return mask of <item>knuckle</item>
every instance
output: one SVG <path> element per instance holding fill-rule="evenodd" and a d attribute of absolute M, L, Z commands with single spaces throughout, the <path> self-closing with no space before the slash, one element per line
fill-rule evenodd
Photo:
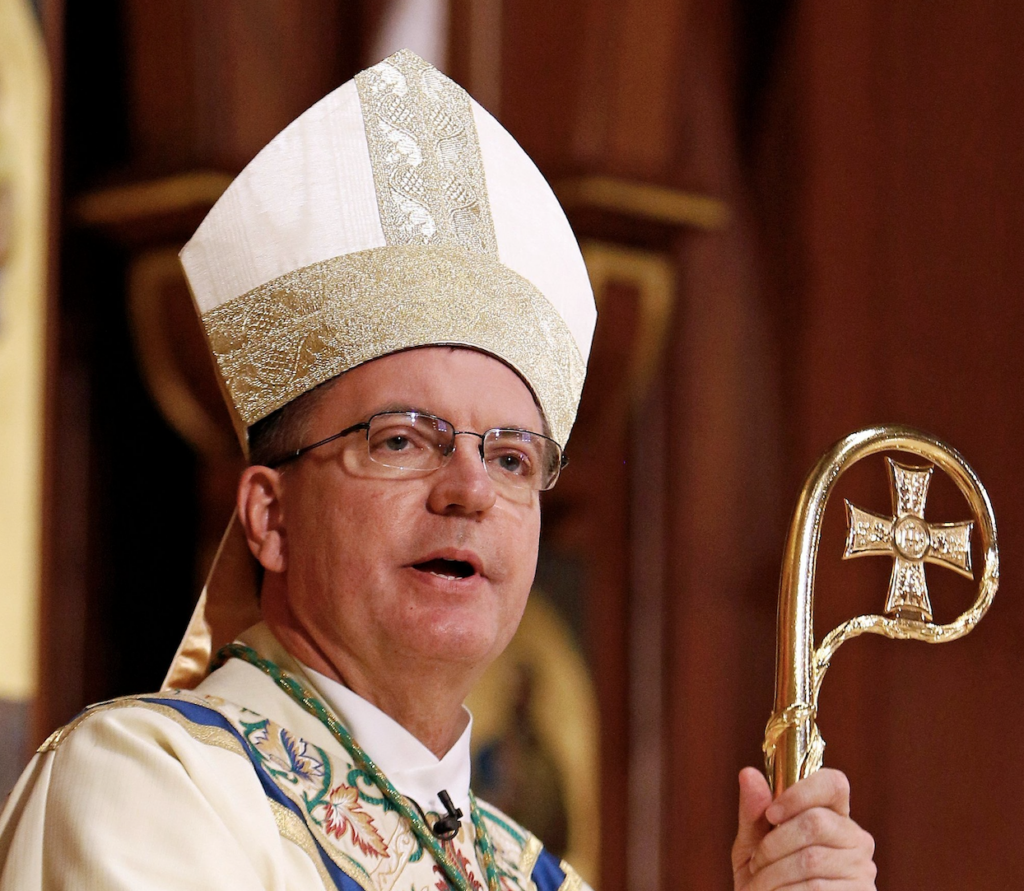
<path fill-rule="evenodd" d="M 798 862 L 801 872 L 808 877 L 813 877 L 820 873 L 826 861 L 826 852 L 820 847 L 816 846 L 812 846 L 802 849 L 798 854 Z"/>
<path fill-rule="evenodd" d="M 845 798 L 849 796 L 850 792 L 850 786 L 848 777 L 841 771 L 833 769 L 828 769 L 829 782 L 833 791 L 837 796 Z"/>
<path fill-rule="evenodd" d="M 845 773 L 837 772 L 837 788 L 838 790 L 844 798 L 849 798 L 851 791 L 850 781 L 849 780 Z"/>
<path fill-rule="evenodd" d="M 799 818 L 801 829 L 806 837 L 811 838 L 819 838 L 823 836 L 828 828 L 827 821 L 827 812 L 822 809 L 816 808 L 808 811 L 803 814 Z"/>

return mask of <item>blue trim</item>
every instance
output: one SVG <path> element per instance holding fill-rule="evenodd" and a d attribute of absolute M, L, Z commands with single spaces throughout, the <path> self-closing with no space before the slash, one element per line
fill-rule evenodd
<path fill-rule="evenodd" d="M 560 859 L 545 849 L 542 849 L 531 875 L 531 879 L 536 885 L 539 891 L 557 891 L 565 880 L 566 876 L 561 867 Z"/>
<path fill-rule="evenodd" d="M 271 799 L 295 814 L 306 824 L 306 816 L 296 803 L 287 797 L 270 778 L 254 754 L 251 746 L 226 717 L 213 708 L 188 701 L 162 698 L 146 697 L 139 701 L 162 705 L 174 709 L 190 722 L 204 726 L 215 727 L 228 731 L 238 740 L 249 759 L 267 797 Z M 339 891 L 365 891 L 364 887 L 342 871 L 324 849 L 316 838 L 310 832 L 310 837 L 314 844 L 328 874 Z"/>

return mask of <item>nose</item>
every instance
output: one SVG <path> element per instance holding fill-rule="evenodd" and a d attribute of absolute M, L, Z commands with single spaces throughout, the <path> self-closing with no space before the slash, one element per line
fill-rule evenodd
<path fill-rule="evenodd" d="M 487 511 L 494 505 L 497 495 L 494 482 L 488 474 L 483 462 L 482 445 L 483 441 L 480 434 L 459 432 L 456 436 L 478 437 L 479 441 L 465 440 L 457 441 L 454 452 L 445 464 L 431 475 L 432 485 L 429 498 L 430 507 L 434 512 L 446 514 L 473 514 Z"/>

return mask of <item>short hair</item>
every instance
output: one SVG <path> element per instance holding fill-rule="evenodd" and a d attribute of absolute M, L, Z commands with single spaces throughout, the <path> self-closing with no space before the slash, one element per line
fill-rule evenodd
<path fill-rule="evenodd" d="M 299 396 L 251 426 L 248 432 L 250 465 L 271 465 L 281 458 L 308 444 L 310 419 L 320 399 L 342 375 L 337 375 Z M 539 432 L 550 438 L 552 434 L 547 418 L 533 390 L 518 371 L 503 360 L 483 351 L 478 351 L 506 365 L 519 375 L 530 391 L 541 418 L 542 428 Z M 468 348 L 452 344 L 438 344 L 452 351 Z"/>
<path fill-rule="evenodd" d="M 320 400 L 338 379 L 339 375 L 304 393 L 252 425 L 248 431 L 250 465 L 271 465 L 283 457 L 307 444 L 311 417 Z"/>

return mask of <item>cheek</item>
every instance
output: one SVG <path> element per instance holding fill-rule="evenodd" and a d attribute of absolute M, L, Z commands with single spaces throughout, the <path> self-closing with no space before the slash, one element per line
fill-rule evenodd
<path fill-rule="evenodd" d="M 510 523 L 506 539 L 506 552 L 512 572 L 518 582 L 524 584 L 527 588 L 531 587 L 536 570 L 539 544 L 540 524 L 539 508 L 535 507 L 531 510 L 523 512 Z"/>
<path fill-rule="evenodd" d="M 408 494 L 396 488 L 393 492 L 376 487 L 371 491 L 364 491 L 358 486 L 347 486 L 345 491 L 329 499 L 321 499 L 318 512 L 305 529 L 313 546 L 309 549 L 311 559 L 315 561 L 318 581 L 332 590 L 339 599 L 344 599 L 351 588 L 381 583 L 398 558 L 399 545 L 409 537 L 415 511 Z"/>

